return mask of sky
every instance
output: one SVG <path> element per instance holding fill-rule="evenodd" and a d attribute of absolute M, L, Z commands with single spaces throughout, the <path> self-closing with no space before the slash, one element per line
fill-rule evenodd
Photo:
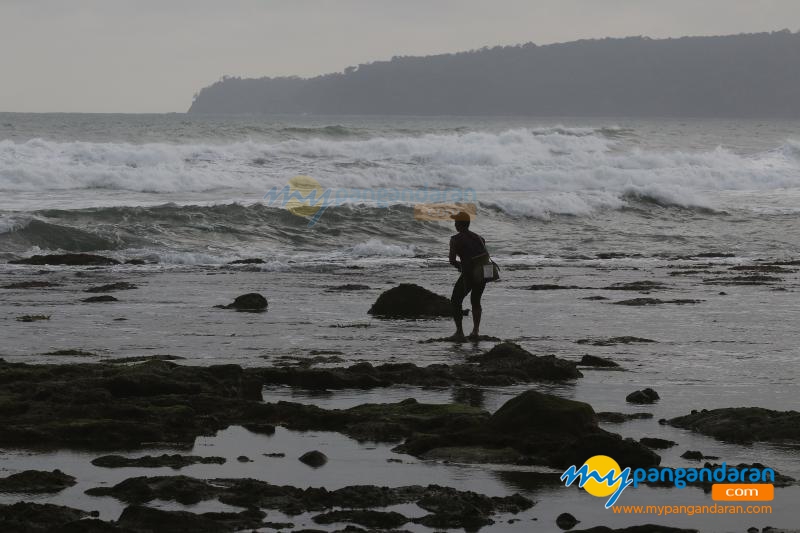
<path fill-rule="evenodd" d="M 800 0 L 0 0 L 0 112 L 184 112 L 190 106 L 193 94 L 225 75 L 248 77 L 292 75 L 309 76 L 343 70 L 346 66 L 404 55 L 426 55 L 525 42 L 545 44 L 579 39 L 644 35 L 655 38 L 800 29 Z"/>

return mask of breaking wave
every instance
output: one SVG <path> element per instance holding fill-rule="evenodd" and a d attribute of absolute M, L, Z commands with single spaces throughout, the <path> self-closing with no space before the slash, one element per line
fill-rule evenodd
<path fill-rule="evenodd" d="M 233 189 L 255 194 L 283 184 L 295 174 L 310 174 L 327 187 L 395 187 L 470 188 L 480 191 L 515 191 L 531 193 L 565 194 L 599 192 L 621 196 L 632 191 L 686 205 L 702 204 L 704 194 L 728 190 L 767 190 L 800 186 L 800 144 L 789 140 L 781 147 L 753 155 L 741 155 L 722 148 L 703 152 L 663 152 L 634 149 L 621 150 L 615 137 L 626 134 L 623 129 L 555 128 L 535 130 L 515 129 L 498 132 L 475 132 L 361 139 L 331 139 L 338 134 L 268 143 L 247 141 L 228 144 L 203 144 L 55 142 L 37 139 L 24 142 L 0 141 L 0 191 L 21 191 L 110 190 L 157 194 L 219 191 Z"/>

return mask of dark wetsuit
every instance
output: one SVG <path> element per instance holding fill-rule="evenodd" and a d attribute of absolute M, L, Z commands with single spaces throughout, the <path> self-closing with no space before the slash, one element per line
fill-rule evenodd
<path fill-rule="evenodd" d="M 486 283 L 474 283 L 472 276 L 472 266 L 471 259 L 486 252 L 485 240 L 474 232 L 467 230 L 450 237 L 450 261 L 454 264 L 454 255 L 459 257 L 461 264 L 461 274 L 453 289 L 451 300 L 453 311 L 453 315 L 457 325 L 460 325 L 463 318 L 462 303 L 467 294 L 471 293 L 471 302 L 473 310 L 481 308 L 480 300 L 484 291 Z"/>

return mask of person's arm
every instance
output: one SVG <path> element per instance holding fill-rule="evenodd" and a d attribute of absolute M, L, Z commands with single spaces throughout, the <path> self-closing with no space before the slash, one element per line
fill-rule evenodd
<path fill-rule="evenodd" d="M 457 253 L 456 249 L 454 245 L 454 241 L 451 237 L 450 243 L 449 256 L 449 263 L 461 272 L 461 263 L 457 259 Z"/>

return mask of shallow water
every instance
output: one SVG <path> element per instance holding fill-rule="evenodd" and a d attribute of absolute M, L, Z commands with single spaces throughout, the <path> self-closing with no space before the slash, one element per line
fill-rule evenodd
<path fill-rule="evenodd" d="M 730 464 L 759 462 L 800 479 L 800 449 L 770 444 L 732 445 L 660 424 L 656 420 L 685 414 L 694 409 L 737 406 L 798 409 L 797 356 L 797 273 L 784 274 L 780 287 L 711 285 L 701 283 L 711 275 L 668 276 L 674 263 L 649 259 L 555 262 L 524 257 L 504 271 L 503 281 L 487 288 L 483 332 L 516 341 L 530 351 L 578 360 L 584 353 L 609 357 L 622 364 L 623 371 L 584 369 L 584 377 L 573 383 L 431 389 L 399 386 L 366 391 L 309 392 L 283 387 L 265 388 L 265 401 L 289 400 L 342 409 L 362 403 L 399 401 L 411 397 L 434 404 L 461 400 L 492 411 L 528 387 L 590 403 L 596 411 L 651 412 L 654 418 L 603 426 L 627 437 L 658 436 L 680 444 L 659 453 L 667 467 L 699 466 L 678 456 L 686 450 L 700 450 Z M 308 357 L 311 350 L 339 351 L 344 365 L 359 361 L 381 362 L 454 363 L 494 345 L 490 342 L 458 344 L 418 342 L 448 334 L 452 326 L 447 320 L 400 321 L 372 319 L 366 312 L 379 293 L 401 281 L 414 281 L 445 294 L 453 275 L 439 264 L 426 260 L 409 260 L 400 266 L 373 261 L 321 271 L 273 272 L 237 267 L 114 267 L 107 269 L 39 268 L 6 266 L 0 275 L 0 284 L 32 279 L 56 281 L 62 285 L 46 289 L 4 290 L 2 358 L 12 361 L 56 363 L 167 353 L 187 357 L 183 364 L 235 363 L 250 367 L 287 362 L 282 356 Z M 253 476 L 275 483 L 333 488 L 353 484 L 441 484 L 498 496 L 520 490 L 540 503 L 519 517 L 502 516 L 490 531 L 528 531 L 533 518 L 550 525 L 560 512 L 569 511 L 586 525 L 628 525 L 650 522 L 701 527 L 702 531 L 741 531 L 742 516 L 644 517 L 612 515 L 600 502 L 582 491 L 538 484 L 531 468 L 443 464 L 393 454 L 390 445 L 359 443 L 335 433 L 298 433 L 280 429 L 274 437 L 257 436 L 235 426 L 212 438 L 198 438 L 192 453 L 228 457 L 226 465 L 196 465 L 180 470 L 181 474 L 203 477 Z M 37 498 L 101 512 L 105 518 L 114 519 L 123 506 L 110 498 L 89 498 L 81 492 L 91 486 L 116 482 L 135 475 L 170 475 L 171 469 L 100 469 L 87 464 L 95 455 L 70 452 L 35 454 L 7 450 L 1 468 L 9 473 L 30 468 L 58 468 L 79 478 L 80 484 L 56 496 Z M 699 489 L 644 488 L 626 490 L 621 504 L 710 504 L 712 500 Z M 635 292 L 602 289 L 614 283 L 639 280 L 661 281 L 670 288 L 645 295 L 664 299 L 687 298 L 704 300 L 699 304 L 626 307 L 609 302 L 642 296 Z M 798 514 L 791 503 L 800 492 L 796 487 L 777 490 L 772 516 L 747 518 L 747 524 L 795 527 Z M 119 280 L 135 282 L 140 288 L 115 293 L 120 301 L 108 304 L 79 303 L 86 287 Z M 269 297 L 269 312 L 254 315 L 212 308 L 229 302 L 235 295 L 256 290 Z M 605 347 L 577 344 L 578 339 L 623 336 L 647 337 L 658 342 Z M 648 407 L 625 404 L 625 395 L 648 385 L 660 393 L 661 401 Z M 310 449 L 319 449 L 331 457 L 327 466 L 314 471 L 293 458 Z M 74 347 L 96 353 L 97 357 L 41 356 L 43 352 Z M 593 287 L 589 289 L 531 291 L 523 289 L 536 282 Z M 355 282 L 371 286 L 368 291 L 326 292 L 328 287 Z M 724 271 L 740 259 L 703 260 L 703 268 Z M 50 321 L 17 323 L 16 315 L 51 314 Z M 288 451 L 286 459 L 265 458 L 262 453 Z M 316 527 L 306 515 L 288 521 Z M 582 299 L 598 294 L 610 299 L 603 302 Z M 239 454 L 253 458 L 255 463 L 237 463 Z M 404 463 L 388 463 L 390 457 L 399 457 Z M 22 499 L 5 495 L 2 501 Z"/>

